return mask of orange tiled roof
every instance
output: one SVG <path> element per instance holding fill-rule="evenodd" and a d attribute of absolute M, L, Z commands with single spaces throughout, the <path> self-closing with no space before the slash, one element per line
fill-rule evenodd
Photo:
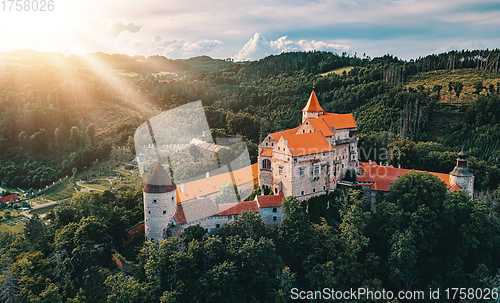
<path fill-rule="evenodd" d="M 357 181 L 363 183 L 372 183 L 371 186 L 372 190 L 379 191 L 389 191 L 391 183 L 399 177 L 404 174 L 411 171 L 410 169 L 395 168 L 391 166 L 386 167 L 384 166 L 380 166 L 373 162 L 371 164 L 371 171 L 370 168 L 370 163 L 364 162 L 360 162 L 361 166 L 365 173 L 365 175 L 361 175 L 357 176 Z M 438 177 L 445 183 L 447 188 L 450 188 L 449 178 L 449 174 L 437 173 L 433 172 L 429 172 L 429 173 Z M 421 171 L 415 170 L 421 172 Z"/>
<path fill-rule="evenodd" d="M 328 126 L 324 119 L 323 120 L 321 115 L 319 118 L 312 118 L 308 119 L 314 128 L 318 131 L 322 132 L 324 136 L 329 137 L 327 136 L 332 136 L 334 135 L 332 131 L 331 132 L 331 127 Z"/>
<path fill-rule="evenodd" d="M 187 222 L 183 209 L 182 203 L 178 203 L 177 205 L 177 209 L 175 214 L 173 218 L 176 224 L 182 224 Z"/>
<path fill-rule="evenodd" d="M 353 128 L 357 128 L 357 126 L 354 118 L 352 113 L 347 114 L 325 113 L 324 115 L 317 118 L 316 119 L 323 119 L 328 126 L 333 128 L 337 130 L 342 129 Z"/>
<path fill-rule="evenodd" d="M 274 207 L 281 207 L 282 200 L 284 196 L 282 191 L 281 190 L 279 195 L 268 195 L 256 196 L 256 200 L 259 208 Z"/>
<path fill-rule="evenodd" d="M 4 197 L 0 197 L 0 203 L 8 202 L 13 201 L 17 201 L 18 199 L 18 198 L 17 194 L 13 194 L 13 195 L 6 196 Z"/>
<path fill-rule="evenodd" d="M 332 151 L 335 149 L 331 146 L 325 138 L 322 133 L 318 132 L 312 132 L 314 133 L 309 133 L 293 135 L 284 137 L 283 138 L 288 141 L 288 146 L 292 153 L 296 156 L 308 155 L 313 154 Z"/>
<path fill-rule="evenodd" d="M 272 157 L 272 149 L 268 149 L 264 148 L 264 150 L 263 148 L 260 154 L 260 156 L 271 157 Z"/>
<path fill-rule="evenodd" d="M 282 136 L 286 136 L 293 135 L 296 133 L 300 126 L 294 128 L 282 131 L 273 133 L 270 134 L 277 143 L 281 137 Z"/>
<path fill-rule="evenodd" d="M 305 112 L 324 112 L 320 105 L 316 95 L 314 91 L 313 90 L 308 101 L 306 105 L 302 111 Z"/>
<path fill-rule="evenodd" d="M 221 210 L 219 214 L 217 214 L 218 216 L 227 215 L 237 215 L 246 210 L 252 211 L 258 213 L 259 209 L 256 201 L 252 201 L 247 201 L 232 203 L 218 204 L 220 210 Z"/>
<path fill-rule="evenodd" d="M 218 191 L 219 186 L 232 180 L 229 172 L 222 174 L 189 182 L 188 183 L 178 184 L 177 189 L 177 199 L 178 203 L 194 199 L 198 196 L 202 196 L 212 194 Z M 232 172 L 235 179 L 236 184 L 245 184 L 251 182 L 257 183 L 258 173 L 258 164 L 256 163 Z M 181 192 L 180 188 L 183 188 L 183 192 Z"/>
<path fill-rule="evenodd" d="M 452 192 L 457 190 L 461 190 L 461 188 L 455 183 L 454 185 L 449 188 L 449 192 Z"/>

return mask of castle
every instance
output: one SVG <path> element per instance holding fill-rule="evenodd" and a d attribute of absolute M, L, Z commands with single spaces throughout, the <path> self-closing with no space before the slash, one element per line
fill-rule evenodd
<path fill-rule="evenodd" d="M 302 123 L 296 128 L 269 134 L 258 147 L 259 179 L 259 186 L 268 186 L 277 195 L 281 190 L 285 196 L 295 196 L 301 199 L 307 199 L 336 189 L 338 181 L 343 179 L 348 169 L 357 170 L 358 166 L 357 131 L 357 126 L 352 114 L 343 114 L 325 113 L 320 104 L 313 90 L 308 101 L 302 112 Z"/>
<path fill-rule="evenodd" d="M 302 123 L 295 128 L 270 134 L 258 145 L 258 163 L 230 172 L 193 181 L 176 186 L 160 163 L 157 164 L 143 189 L 144 195 L 145 233 L 146 241 L 164 240 L 169 234 L 180 234 L 185 227 L 198 224 L 210 232 L 234 221 L 242 211 L 252 211 L 259 214 L 267 225 L 276 226 L 284 218 L 280 208 L 283 196 L 295 196 L 303 200 L 335 190 L 350 169 L 358 172 L 357 181 L 349 183 L 353 185 L 361 185 L 374 212 L 376 195 L 389 192 L 391 182 L 411 170 L 369 162 L 363 163 L 358 162 L 357 135 L 357 126 L 352 114 L 344 114 L 324 113 L 313 90 L 306 105 L 302 111 Z M 274 194 L 270 196 L 258 196 L 252 201 L 217 204 L 213 201 L 218 188 L 229 180 L 237 180 L 239 189 L 247 192 L 257 186 L 271 188 Z M 458 156 L 457 163 L 453 171 L 448 174 L 429 172 L 440 178 L 446 185 L 449 191 L 464 189 L 472 196 L 473 192 L 474 177 L 467 167 L 467 158 L 465 152 L 461 151 Z"/>

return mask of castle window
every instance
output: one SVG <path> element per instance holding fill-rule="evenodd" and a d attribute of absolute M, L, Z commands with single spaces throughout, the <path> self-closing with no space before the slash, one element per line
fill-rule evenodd
<path fill-rule="evenodd" d="M 154 201 L 153 199 L 153 203 L 157 203 L 157 202 L 156 198 Z"/>
<path fill-rule="evenodd" d="M 300 193 L 301 196 L 304 196 L 305 195 L 305 191 L 303 190 L 301 190 Z"/>
<path fill-rule="evenodd" d="M 297 163 L 297 158 L 294 158 L 294 163 Z"/>
<path fill-rule="evenodd" d="M 151 211 L 148 211 L 148 214 L 151 214 Z"/>
<path fill-rule="evenodd" d="M 279 166 L 278 170 L 280 175 L 284 174 L 283 173 L 283 167 L 281 166 Z"/>
<path fill-rule="evenodd" d="M 165 209 L 163 212 L 164 216 L 166 213 Z"/>
<path fill-rule="evenodd" d="M 277 208 L 273 208 L 273 212 L 272 210 L 273 213 L 277 213 Z"/>
<path fill-rule="evenodd" d="M 216 224 L 216 228 L 220 228 L 220 224 Z"/>
<path fill-rule="evenodd" d="M 305 176 L 305 168 L 299 168 L 299 176 Z"/>
<path fill-rule="evenodd" d="M 174 199 L 174 197 L 172 197 L 172 202 Z"/>
<path fill-rule="evenodd" d="M 346 167 L 345 166 L 344 162 L 343 164 L 342 162 L 342 168 Z"/>
<path fill-rule="evenodd" d="M 275 194 L 278 194 L 278 188 L 275 188 L 274 190 Z"/>
<path fill-rule="evenodd" d="M 276 222 L 277 221 L 277 217 L 275 216 L 273 216 L 273 221 Z"/>
<path fill-rule="evenodd" d="M 323 185 L 323 191 L 326 191 L 326 185 Z"/>
<path fill-rule="evenodd" d="M 314 167 L 314 174 L 316 175 L 320 173 L 320 167 L 321 166 L 317 165 L 315 166 Z"/>
<path fill-rule="evenodd" d="M 263 169 L 271 169 L 271 161 L 269 159 L 265 159 L 262 161 L 262 165 Z"/>
<path fill-rule="evenodd" d="M 314 187 L 312 191 L 314 193 L 316 193 L 316 187 Z"/>
<path fill-rule="evenodd" d="M 321 171 L 322 173 L 326 172 L 326 165 L 321 165 Z"/>

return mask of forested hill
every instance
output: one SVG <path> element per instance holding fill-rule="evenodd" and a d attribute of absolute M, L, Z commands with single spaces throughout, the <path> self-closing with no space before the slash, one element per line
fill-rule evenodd
<path fill-rule="evenodd" d="M 451 52 L 405 61 L 389 55 L 377 58 L 361 57 L 320 52 L 287 53 L 252 62 L 236 62 L 213 59 L 205 56 L 182 60 L 173 60 L 160 56 L 145 57 L 97 53 L 85 56 L 64 56 L 57 53 L 39 53 L 31 51 L 18 51 L 0 54 L 0 183 L 13 187 L 38 188 L 65 174 L 70 174 L 73 167 L 80 168 L 108 155 L 113 145 L 131 144 L 130 137 L 145 118 L 191 101 L 202 100 L 215 137 L 241 134 L 247 139 L 255 161 L 256 144 L 270 132 L 297 126 L 300 121 L 301 111 L 313 87 L 325 111 L 342 113 L 353 112 L 361 133 L 362 160 L 371 159 L 399 164 L 404 167 L 446 172 L 452 170 L 457 152 L 464 147 L 470 156 L 470 168 L 476 176 L 476 187 L 481 190 L 496 189 L 500 181 L 500 79 L 498 65 L 500 50 L 489 50 Z M 388 146 L 397 146 L 403 151 L 401 159 L 386 159 L 380 151 Z"/>

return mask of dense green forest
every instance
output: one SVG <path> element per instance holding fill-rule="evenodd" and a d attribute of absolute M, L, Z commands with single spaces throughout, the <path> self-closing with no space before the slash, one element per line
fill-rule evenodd
<path fill-rule="evenodd" d="M 498 61 L 499 50 L 453 52 L 428 56 L 407 62 L 388 55 L 372 59 L 323 52 L 287 53 L 253 62 L 238 63 L 201 57 L 184 60 L 170 60 L 162 56 L 143 57 L 120 55 L 94 54 L 83 57 L 22 51 L 4 54 L 0 66 L 0 161 L 0 181 L 3 185 L 26 189 L 43 187 L 59 177 L 71 174 L 73 167 L 81 168 L 109 154 L 113 145 L 126 145 L 138 125 L 161 111 L 197 100 L 202 100 L 214 137 L 241 135 L 247 140 L 255 162 L 256 145 L 270 132 L 295 127 L 300 121 L 300 113 L 313 86 L 324 109 L 329 112 L 354 113 L 361 135 L 361 160 L 389 161 L 379 150 L 395 144 L 409 149 L 405 159 L 399 160 L 404 167 L 449 173 L 453 167 L 455 154 L 463 147 L 470 156 L 470 166 L 476 177 L 476 187 L 481 190 L 495 190 L 500 184 L 500 112 Z M 343 66 L 354 66 L 348 73 L 322 76 L 318 74 Z"/>
<path fill-rule="evenodd" d="M 277 229 L 266 227 L 259 215 L 252 212 L 243 212 L 234 223 L 209 234 L 198 225 L 187 228 L 179 238 L 171 237 L 157 245 L 138 240 L 130 247 L 124 247 L 122 240 L 126 237 L 126 229 L 142 219 L 141 190 L 113 193 L 79 193 L 50 213 L 50 223 L 46 226 L 36 215 L 29 221 L 23 234 L 0 233 L 0 261 L 2 265 L 0 298 L 6 302 L 288 302 L 292 288 L 307 290 L 320 290 L 326 287 L 338 290 L 365 287 L 375 290 L 423 290 L 453 287 L 492 289 L 500 286 L 497 274 L 500 259 L 498 247 L 500 243 L 498 190 L 493 204 L 471 198 L 463 191 L 448 193 L 444 183 L 434 176 L 425 173 L 411 172 L 394 181 L 392 193 L 377 202 L 377 213 L 371 213 L 360 190 L 338 191 L 303 202 L 288 196 L 282 206 L 285 217 Z M 110 257 L 120 253 L 132 261 L 124 271 L 117 270 Z"/>
<path fill-rule="evenodd" d="M 256 146 L 268 133 L 294 127 L 300 123 L 301 112 L 313 87 L 325 112 L 354 113 L 360 134 L 360 161 L 369 159 L 409 168 L 447 173 L 454 167 L 457 153 L 462 147 L 469 156 L 469 166 L 475 177 L 476 198 L 471 198 L 462 192 L 447 193 L 444 183 L 426 174 L 412 173 L 398 179 L 389 195 L 377 201 L 377 213 L 370 213 L 360 190 L 337 192 L 304 202 L 289 197 L 283 204 L 284 220 L 278 229 L 269 229 L 255 214 L 243 213 L 235 223 L 209 235 L 199 227 L 188 228 L 180 238 L 170 238 L 157 246 L 137 243 L 124 248 L 123 241 L 127 230 L 143 219 L 142 196 L 140 189 L 99 193 L 80 193 L 54 209 L 46 226 L 36 215 L 28 223 L 23 234 L 0 233 L 0 299 L 9 302 L 235 302 L 286 302 L 292 287 L 303 289 L 369 287 L 374 289 L 415 290 L 443 287 L 500 287 L 498 271 L 500 176 L 500 77 L 498 67 L 500 49 L 443 53 L 406 61 L 390 56 L 373 58 L 318 52 L 287 53 L 243 63 L 200 57 L 183 60 L 172 60 L 159 56 L 150 57 L 98 54 L 65 57 L 59 54 L 22 51 L 0 54 L 0 187 L 30 189 L 41 188 L 77 169 L 83 170 L 97 159 L 108 158 L 117 145 L 133 149 L 134 130 L 147 119 L 163 111 L 196 100 L 202 100 L 213 137 L 242 136 L 248 145 L 252 160 L 256 161 Z M 134 266 L 125 273 L 119 272 L 111 261 L 112 254 L 123 254 Z M 349 73 L 319 75 L 346 66 L 353 67 Z M 392 157 L 384 152 L 389 148 L 399 148 L 401 157 Z"/>

